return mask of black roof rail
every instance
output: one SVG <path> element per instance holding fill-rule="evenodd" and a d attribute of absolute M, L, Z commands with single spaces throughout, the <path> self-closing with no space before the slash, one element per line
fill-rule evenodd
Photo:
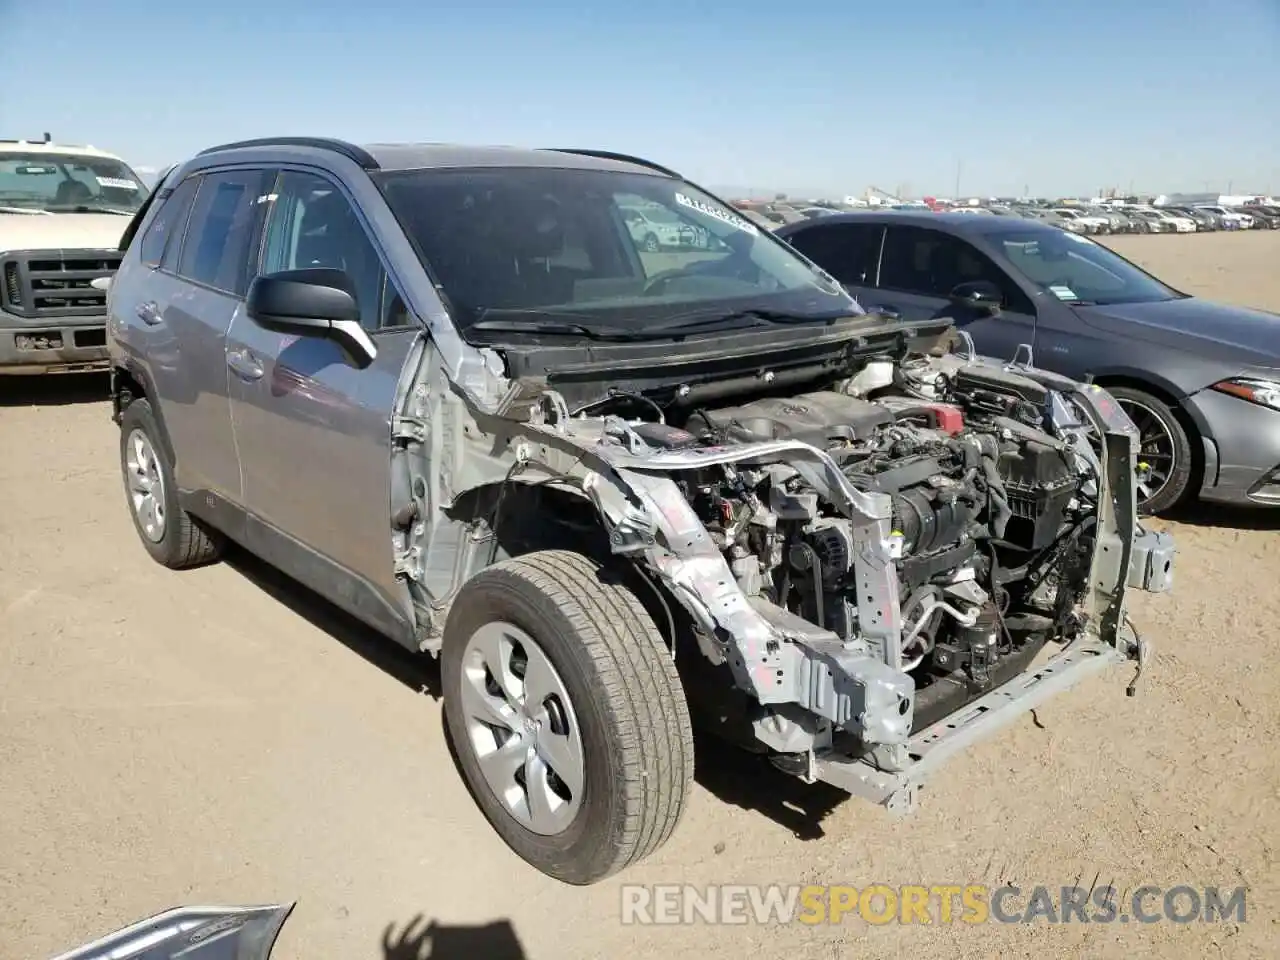
<path fill-rule="evenodd" d="M 367 150 L 339 139 L 314 137 L 286 137 L 259 138 L 233 142 L 219 145 L 200 151 L 197 157 L 228 150 L 257 147 L 306 147 L 336 152 L 350 159 L 366 170 L 380 169 L 377 161 Z"/>
<path fill-rule="evenodd" d="M 607 160 L 611 160 L 628 163 L 644 167 L 677 179 L 686 179 L 675 171 L 646 159 L 616 152 L 579 148 L 542 148 L 549 151 L 573 154 Z"/>

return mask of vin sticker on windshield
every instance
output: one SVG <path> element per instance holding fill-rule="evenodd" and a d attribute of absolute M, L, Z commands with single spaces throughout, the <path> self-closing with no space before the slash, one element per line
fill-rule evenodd
<path fill-rule="evenodd" d="M 1055 296 L 1062 300 L 1073 300 L 1078 299 L 1072 289 L 1064 285 L 1053 285 L 1048 288 Z"/>
<path fill-rule="evenodd" d="M 117 178 L 103 177 L 100 176 L 95 179 L 101 187 L 127 190 L 134 191 L 138 189 L 137 184 L 130 180 Z"/>
<path fill-rule="evenodd" d="M 674 196 L 677 203 L 725 223 L 753 235 L 758 235 L 758 228 L 746 220 L 736 216 L 729 212 L 689 197 L 677 191 Z"/>

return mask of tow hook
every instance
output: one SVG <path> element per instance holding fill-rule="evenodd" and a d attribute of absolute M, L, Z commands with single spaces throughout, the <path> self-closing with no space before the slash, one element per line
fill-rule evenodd
<path fill-rule="evenodd" d="M 1126 616 L 1125 627 L 1132 637 L 1128 647 L 1129 657 L 1137 662 L 1134 676 L 1126 689 L 1126 697 L 1132 697 L 1136 696 L 1137 686 L 1150 657 L 1150 646 L 1137 630 L 1130 619 Z"/>

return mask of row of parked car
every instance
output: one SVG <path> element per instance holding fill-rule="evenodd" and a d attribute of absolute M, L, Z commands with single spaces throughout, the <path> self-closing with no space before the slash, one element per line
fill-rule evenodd
<path fill-rule="evenodd" d="M 1248 229 L 1280 229 L 1280 207 L 1259 204 L 1246 207 L 1233 208 L 1221 205 L 1151 206 L 1140 205 L 1074 208 L 1062 207 L 1045 210 L 1040 208 L 1013 208 L 999 211 L 989 207 L 990 213 L 1004 213 L 1046 220 L 1070 231 L 1085 234 L 1148 233 L 1188 233 Z"/>
<path fill-rule="evenodd" d="M 1256 229 L 1280 229 L 1280 206 L 1261 203 L 1232 207 L 1219 204 L 1180 205 L 1122 204 L 1085 206 L 999 203 L 949 206 L 920 203 L 884 204 L 860 207 L 818 201 L 810 204 L 780 202 L 761 204 L 743 202 L 737 207 L 744 216 L 769 229 L 842 213 L 906 210 L 924 212 L 950 212 L 978 215 L 1016 217 L 1038 220 L 1080 235 L 1186 233 Z"/>

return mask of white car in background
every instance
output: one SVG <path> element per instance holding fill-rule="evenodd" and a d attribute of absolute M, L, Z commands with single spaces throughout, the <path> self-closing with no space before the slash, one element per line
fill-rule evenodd
<path fill-rule="evenodd" d="M 1181 216 L 1160 208 L 1150 207 L 1143 207 L 1136 210 L 1150 220 L 1154 214 L 1154 218 L 1164 225 L 1164 232 L 1175 233 L 1193 233 L 1197 231 L 1197 224 L 1189 217 Z"/>
<path fill-rule="evenodd" d="M 652 210 L 637 206 L 619 207 L 632 237 L 640 248 L 647 252 L 654 253 L 664 250 L 693 248 L 706 245 L 706 241 L 692 225 L 661 217 L 662 209 Z"/>
<path fill-rule="evenodd" d="M 1199 205 L 1195 208 L 1221 216 L 1227 228 L 1242 229 L 1251 229 L 1255 223 L 1252 216 L 1227 207 L 1216 205 Z"/>
<path fill-rule="evenodd" d="M 1166 220 L 1172 224 L 1175 232 L 1182 233 L 1192 233 L 1197 232 L 1198 228 L 1196 223 L 1192 218 L 1167 211 L 1159 211 Z"/>
<path fill-rule="evenodd" d="M 1112 222 L 1107 218 L 1088 214 L 1081 210 L 1068 207 L 1062 208 L 1053 208 L 1052 212 L 1063 219 L 1074 220 L 1082 225 L 1087 233 L 1094 234 L 1110 232 Z"/>

